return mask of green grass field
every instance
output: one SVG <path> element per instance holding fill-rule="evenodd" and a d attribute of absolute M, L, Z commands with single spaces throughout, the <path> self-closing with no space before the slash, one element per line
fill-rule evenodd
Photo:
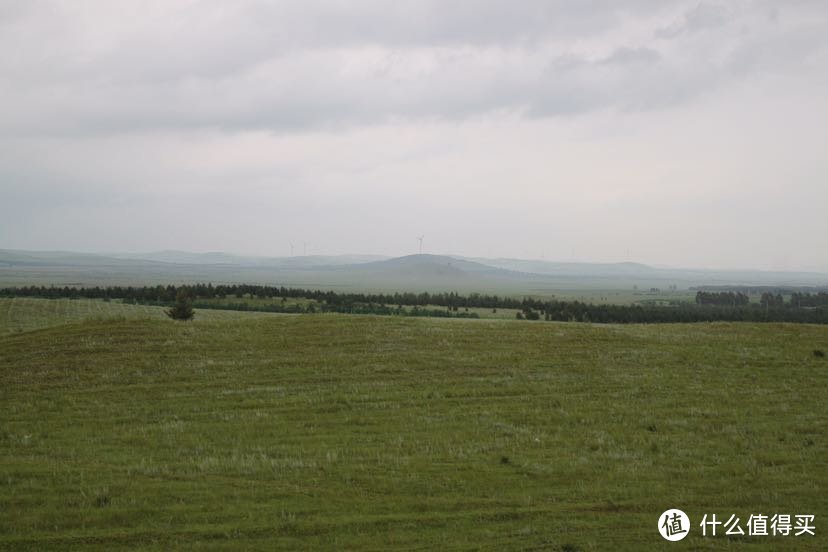
<path fill-rule="evenodd" d="M 0 548 L 9 550 L 122 549 L 272 550 L 277 549 L 543 549 L 572 551 L 674 549 L 825 550 L 828 546 L 828 416 L 828 359 L 814 356 L 814 349 L 828 350 L 828 327 L 790 324 L 599 325 L 497 320 L 463 320 L 331 315 L 268 315 L 199 311 L 193 323 L 172 322 L 159 309 L 89 301 L 0 300 Z M 751 513 L 815 514 L 816 537 L 701 537 L 698 524 L 704 513 L 746 520 Z M 658 514 L 670 507 L 685 510 L 693 523 L 688 539 L 668 544 L 657 533 Z"/>
<path fill-rule="evenodd" d="M 100 300 L 78 299 L 57 299 L 49 300 L 17 297 L 19 298 L 0 298 L 0 335 L 11 333 L 19 333 L 64 324 L 85 321 L 121 319 L 144 319 L 167 320 L 164 307 L 125 304 L 118 301 L 105 302 Z M 247 319 L 258 316 L 277 316 L 269 313 L 244 313 L 232 311 L 208 310 L 197 309 L 197 320 L 232 320 Z"/>

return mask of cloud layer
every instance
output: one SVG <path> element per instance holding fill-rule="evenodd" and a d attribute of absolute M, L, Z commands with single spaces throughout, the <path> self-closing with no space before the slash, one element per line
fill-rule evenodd
<path fill-rule="evenodd" d="M 615 261 L 619 250 L 640 249 L 644 261 L 690 264 L 828 268 L 814 249 L 828 233 L 825 223 L 800 223 L 795 215 L 779 215 L 787 222 L 752 224 L 770 194 L 791 193 L 825 205 L 826 164 L 815 145 L 823 140 L 828 90 L 828 11 L 822 2 L 552 1 L 281 2 L 247 1 L 67 2 L 37 0 L 0 3 L 0 185 L 5 197 L 0 228 L 6 247 L 97 249 L 218 249 L 275 254 L 285 248 L 252 243 L 257 235 L 309 235 L 327 251 L 406 252 L 405 239 L 431 228 L 443 251 L 474 254 L 572 256 Z M 673 213 L 670 219 L 716 228 L 706 252 L 680 255 L 635 221 L 652 211 Z M 235 239 L 200 221 L 186 231 L 168 226 L 161 215 L 190 202 L 210 219 L 225 218 Z M 695 191 L 746 202 L 732 227 L 717 200 L 702 209 Z M 742 234 L 739 228 L 754 228 L 753 254 L 735 250 L 713 236 Z M 708 229 L 670 228 L 675 243 L 690 243 Z M 118 223 L 126 229 L 90 238 L 91 230 L 72 229 Z M 514 228 L 486 228 L 485 221 L 522 216 Z M 385 239 L 370 244 L 376 224 L 385 226 Z M 579 234 L 568 229 L 580 220 L 592 228 Z M 467 226 L 445 222 L 459 213 L 469 221 Z M 801 247 L 776 237 L 784 228 Z M 308 224 L 301 211 L 325 221 Z M 375 213 L 353 220 L 353 210 Z M 531 213 L 519 215 L 521 204 L 532 206 Z M 444 195 L 444 201 L 426 200 L 432 193 Z M 708 147 L 718 141 L 730 154 Z M 408 211 L 390 217 L 391 207 Z M 769 255 L 755 253 L 764 242 Z M 715 220 L 698 221 L 704 211 Z M 559 207 L 566 213 L 544 216 Z"/>
<path fill-rule="evenodd" d="M 497 111 L 511 111 L 531 116 L 562 116 L 603 109 L 646 110 L 670 106 L 756 73 L 802 70 L 825 60 L 825 10 L 818 4 L 797 6 L 781 15 L 777 7 L 755 3 L 697 4 L 658 2 L 625 3 L 611 2 L 363 2 L 349 5 L 327 2 L 205 2 L 118 3 L 114 2 L 30 2 L 7 8 L 0 17 L 0 68 L 3 75 L 2 112 L 4 132 L 42 134 L 103 132 L 179 128 L 266 129 L 277 132 L 422 119 L 460 120 Z"/>

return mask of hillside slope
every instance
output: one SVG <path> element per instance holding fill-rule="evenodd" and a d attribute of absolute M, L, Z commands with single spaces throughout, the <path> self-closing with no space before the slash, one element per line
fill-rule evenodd
<path fill-rule="evenodd" d="M 826 550 L 821 513 L 828 511 L 824 406 L 828 379 L 825 361 L 810 354 L 815 347 L 828 348 L 828 329 L 814 326 L 726 324 L 626 326 L 328 316 L 273 317 L 188 324 L 162 320 L 91 321 L 0 337 L 0 550 L 139 549 L 456 549 L 647 550 L 661 542 L 655 523 L 666 507 L 681 507 L 695 523 L 705 514 L 739 515 L 744 522 L 750 513 L 817 514 L 817 537 L 755 538 L 750 549 L 775 551 L 781 544 L 803 550 Z M 684 543 L 692 549 L 733 549 L 730 538 L 706 538 L 693 529 Z"/>

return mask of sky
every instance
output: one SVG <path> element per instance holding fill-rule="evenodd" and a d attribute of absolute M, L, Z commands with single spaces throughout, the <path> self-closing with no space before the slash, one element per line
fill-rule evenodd
<path fill-rule="evenodd" d="M 0 0 L 0 248 L 97 252 L 144 252 L 170 249 L 278 256 L 304 253 L 326 255 L 352 253 L 398 255 L 417 253 L 421 235 L 424 253 L 605 262 L 631 261 L 681 267 L 828 271 L 828 3 L 823 1 L 521 0 L 314 1 L 194 0 L 96 1 Z"/>

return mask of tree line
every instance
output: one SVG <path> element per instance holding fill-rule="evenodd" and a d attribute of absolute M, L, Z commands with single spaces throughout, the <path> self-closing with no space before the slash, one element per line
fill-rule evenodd
<path fill-rule="evenodd" d="M 820 292 L 815 294 L 795 292 L 791 294 L 790 300 L 790 304 L 797 307 L 828 307 L 828 292 Z"/>
<path fill-rule="evenodd" d="M 347 305 L 357 303 L 368 303 L 425 307 L 431 305 L 446 307 L 454 311 L 460 308 L 504 308 L 519 309 L 525 306 L 539 307 L 543 302 L 529 298 L 520 299 L 475 293 L 464 296 L 454 292 L 438 293 L 366 293 L 339 293 L 330 291 L 247 284 L 199 284 L 181 286 L 167 285 L 136 287 L 127 286 L 81 287 L 27 286 L 0 290 L 0 295 L 51 298 L 121 299 L 146 304 L 166 304 L 174 301 L 179 288 L 185 288 L 194 299 L 240 299 L 246 296 L 263 299 L 284 298 L 301 298 L 334 305 Z"/>
<path fill-rule="evenodd" d="M 530 320 L 569 321 L 604 323 L 666 323 L 722 321 L 828 323 L 828 293 L 797 293 L 786 302 L 780 294 L 765 293 L 759 303 L 751 303 L 746 293 L 728 291 L 718 292 L 698 291 L 695 303 L 681 303 L 668 306 L 650 305 L 618 305 L 596 304 L 577 301 L 544 300 L 528 297 L 520 299 L 475 293 L 464 296 L 454 292 L 440 293 L 403 293 L 381 294 L 350 293 L 246 284 L 214 285 L 208 283 L 182 286 L 108 287 L 67 287 L 28 286 L 0 289 L 0 296 L 15 297 L 118 299 L 128 303 L 171 306 L 181 291 L 192 299 L 194 308 L 293 313 L 328 312 L 362 314 L 475 318 L 477 313 L 464 311 L 469 308 L 516 309 L 518 318 Z M 253 304 L 237 301 L 247 296 L 267 299 L 282 298 L 280 302 Z M 288 298 L 307 299 L 307 304 L 287 303 Z"/>
<path fill-rule="evenodd" d="M 405 308 L 401 305 L 393 306 L 375 303 L 363 303 L 357 302 L 345 304 L 314 303 L 310 302 L 304 305 L 296 303 L 288 304 L 277 303 L 267 304 L 229 303 L 222 304 L 202 302 L 194 302 L 193 308 L 242 311 L 279 313 L 290 314 L 335 313 L 348 314 L 362 314 L 396 316 L 455 318 L 480 318 L 476 312 L 459 312 L 447 309 L 426 308 L 415 305 L 410 308 Z"/>
<path fill-rule="evenodd" d="M 813 294 L 809 292 L 792 292 L 788 301 L 786 302 L 780 290 L 763 288 L 759 301 L 759 306 L 779 308 L 785 307 L 796 308 L 821 307 L 828 307 L 828 292 L 821 291 Z M 711 291 L 699 290 L 694 298 L 697 305 L 743 306 L 751 303 L 748 295 L 739 291 Z"/>
<path fill-rule="evenodd" d="M 722 292 L 716 292 L 698 291 L 695 298 L 696 304 L 701 305 L 734 306 L 732 307 L 748 305 L 751 302 L 749 296 L 743 293 L 730 291 Z"/>
<path fill-rule="evenodd" d="M 778 285 L 771 286 L 767 285 L 705 285 L 688 288 L 692 291 L 711 291 L 720 292 L 724 291 L 739 292 L 751 295 L 760 295 L 766 292 L 774 294 L 789 295 L 794 293 L 813 294 L 828 293 L 828 286 L 806 286 L 786 285 L 782 286 Z"/>
<path fill-rule="evenodd" d="M 685 303 L 673 306 L 637 305 L 599 305 L 575 301 L 571 302 L 552 301 L 547 304 L 544 310 L 540 311 L 539 316 L 546 320 L 591 322 L 598 323 L 678 323 L 728 321 L 751 322 L 786 322 L 828 324 L 828 309 L 820 307 L 814 308 L 777 307 L 767 308 L 757 304 L 726 305 Z"/>

